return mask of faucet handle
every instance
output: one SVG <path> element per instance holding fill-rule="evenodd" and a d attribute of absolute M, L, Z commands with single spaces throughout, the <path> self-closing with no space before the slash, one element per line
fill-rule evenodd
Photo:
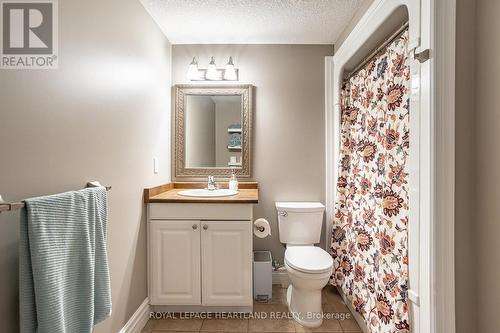
<path fill-rule="evenodd" d="M 218 189 L 218 187 L 216 183 L 215 184 L 214 176 L 210 175 L 208 177 L 207 189 L 209 190 L 213 190 Z"/>

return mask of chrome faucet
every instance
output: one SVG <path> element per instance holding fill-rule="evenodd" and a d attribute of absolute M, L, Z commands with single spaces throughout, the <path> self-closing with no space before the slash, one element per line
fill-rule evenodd
<path fill-rule="evenodd" d="M 211 190 L 217 190 L 219 187 L 216 183 L 214 179 L 214 176 L 208 176 L 207 190 L 213 191 Z"/>

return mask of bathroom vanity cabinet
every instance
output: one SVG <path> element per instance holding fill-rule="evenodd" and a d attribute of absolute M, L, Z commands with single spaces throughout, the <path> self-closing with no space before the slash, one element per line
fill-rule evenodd
<path fill-rule="evenodd" d="M 252 271 L 253 203 L 180 203 L 148 203 L 149 291 L 150 304 L 154 306 L 168 306 L 168 311 L 208 311 L 212 307 L 238 309 L 242 311 L 252 311 Z"/>

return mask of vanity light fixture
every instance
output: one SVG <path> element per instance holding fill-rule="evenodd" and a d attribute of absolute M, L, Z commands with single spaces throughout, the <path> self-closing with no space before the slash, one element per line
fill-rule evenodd
<path fill-rule="evenodd" d="M 229 60 L 227 64 L 226 65 L 224 73 L 224 79 L 232 81 L 237 80 L 237 77 L 232 57 L 229 57 Z"/>
<path fill-rule="evenodd" d="M 202 81 L 206 80 L 211 81 L 238 81 L 238 77 L 239 71 L 235 68 L 232 57 L 230 57 L 224 69 L 220 68 L 217 68 L 214 57 L 212 56 L 208 65 L 207 69 L 198 69 L 198 62 L 194 56 L 188 68 L 187 75 L 187 79 L 191 81 Z"/>
<path fill-rule="evenodd" d="M 217 68 L 215 62 L 213 55 L 207 68 L 206 75 L 206 79 L 209 80 L 216 80 L 220 79 L 220 76 L 217 75 Z"/>
<path fill-rule="evenodd" d="M 200 77 L 198 68 L 198 64 L 195 57 L 193 57 L 192 61 L 189 66 L 187 74 L 187 78 L 190 80 L 198 80 Z"/>

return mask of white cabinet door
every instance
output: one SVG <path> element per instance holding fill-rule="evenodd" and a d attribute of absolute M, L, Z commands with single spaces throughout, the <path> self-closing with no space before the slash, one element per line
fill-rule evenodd
<path fill-rule="evenodd" d="M 150 221 L 150 260 L 151 304 L 156 305 L 201 305 L 201 299 L 200 226 L 200 221 L 191 221 L 187 220 L 179 221 L 171 220 L 167 221 L 163 220 Z"/>
<path fill-rule="evenodd" d="M 202 241 L 202 274 L 203 278 L 202 287 L 202 305 L 218 305 L 245 306 L 252 305 L 252 243 L 251 221 L 202 221 L 201 239 Z"/>

